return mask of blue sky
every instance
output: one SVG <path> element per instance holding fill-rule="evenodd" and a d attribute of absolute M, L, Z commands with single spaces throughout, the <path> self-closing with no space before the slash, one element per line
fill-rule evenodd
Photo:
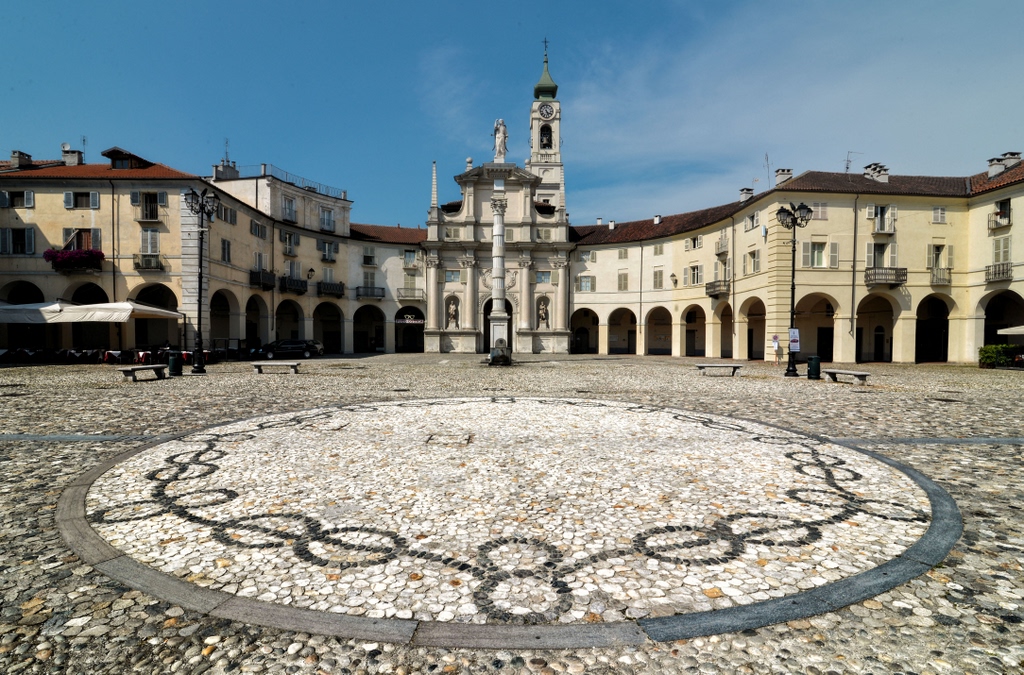
<path fill-rule="evenodd" d="M 472 156 L 476 164 L 492 159 L 490 128 L 499 116 L 509 125 L 509 160 L 521 163 L 527 155 L 528 117 L 533 85 L 541 75 L 544 37 L 549 39 L 550 68 L 563 108 L 562 147 L 570 221 L 583 226 L 600 217 L 623 221 L 694 210 L 736 200 L 740 187 L 770 188 L 765 154 L 772 168 L 843 171 L 850 151 L 853 171 L 878 161 L 900 175 L 967 175 L 985 170 L 988 157 L 1024 149 L 1024 89 L 1019 85 L 1024 45 L 1014 32 L 1024 24 L 1024 3 L 987 1 L 817 2 L 522 0 L 512 3 L 421 2 L 109 1 L 101 3 L 14 0 L 5 3 L 4 105 L 0 109 L 0 153 L 18 149 L 41 158 L 58 157 L 61 142 L 85 148 L 87 161 L 102 161 L 99 152 L 114 145 L 182 170 L 208 175 L 230 142 L 230 158 L 241 166 L 268 162 L 297 175 L 348 190 L 355 223 L 422 225 L 429 205 L 431 161 L 437 160 L 441 202 L 459 198 L 454 177 Z"/>

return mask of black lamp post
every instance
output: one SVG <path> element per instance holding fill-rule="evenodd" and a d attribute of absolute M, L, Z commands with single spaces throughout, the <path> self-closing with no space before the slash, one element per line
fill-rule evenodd
<path fill-rule="evenodd" d="M 798 227 L 806 227 L 813 214 L 813 210 L 804 203 L 796 207 L 791 203 L 788 209 L 783 206 L 779 208 L 776 214 L 777 219 L 782 226 L 792 231 L 791 248 L 792 256 L 791 279 L 790 329 L 795 329 L 795 279 L 796 239 L 796 231 Z M 787 368 L 785 372 L 786 377 L 798 377 L 794 353 L 791 348 L 789 351 Z"/>
<path fill-rule="evenodd" d="M 187 206 L 191 212 L 199 218 L 198 288 L 197 307 L 198 320 L 193 361 L 192 374 L 206 374 L 203 352 L 202 321 L 203 299 L 203 260 L 205 245 L 206 222 L 217 210 L 220 200 L 216 193 L 205 188 L 199 194 L 191 187 L 184 197 Z"/>

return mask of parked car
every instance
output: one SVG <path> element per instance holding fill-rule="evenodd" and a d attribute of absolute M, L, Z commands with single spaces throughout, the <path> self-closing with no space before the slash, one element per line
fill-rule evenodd
<path fill-rule="evenodd" d="M 277 358 L 289 356 L 299 356 L 306 358 L 323 355 L 324 347 L 322 343 L 316 340 L 280 340 L 266 344 L 257 351 L 257 356 L 270 360 Z"/>

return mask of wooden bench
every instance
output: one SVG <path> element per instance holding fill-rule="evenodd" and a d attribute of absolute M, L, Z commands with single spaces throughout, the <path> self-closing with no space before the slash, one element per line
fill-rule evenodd
<path fill-rule="evenodd" d="M 866 385 L 867 377 L 871 374 L 867 372 L 832 369 L 822 369 L 822 372 L 827 375 L 834 382 L 838 382 L 837 377 L 839 375 L 844 375 L 851 376 L 857 379 L 859 384 Z"/>
<path fill-rule="evenodd" d="M 286 367 L 290 368 L 291 374 L 298 374 L 299 362 L 266 361 L 260 362 L 252 362 L 251 364 L 256 374 L 262 374 L 265 367 L 276 366 Z"/>
<path fill-rule="evenodd" d="M 706 369 L 731 369 L 730 376 L 735 376 L 736 372 L 743 367 L 742 365 L 728 364 L 714 364 L 706 363 L 704 364 L 695 364 L 697 369 L 700 371 L 700 375 L 706 375 Z"/>
<path fill-rule="evenodd" d="M 131 377 L 133 382 L 138 382 L 137 373 L 140 371 L 152 371 L 156 374 L 156 379 L 166 379 L 165 371 L 168 365 L 144 365 L 142 366 L 134 366 L 118 368 L 117 370 L 121 372 L 125 377 Z"/>

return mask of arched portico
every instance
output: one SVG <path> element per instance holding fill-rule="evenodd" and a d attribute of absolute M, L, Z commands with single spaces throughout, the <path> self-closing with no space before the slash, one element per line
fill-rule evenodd
<path fill-rule="evenodd" d="M 712 314 L 712 319 L 707 326 L 708 333 L 705 344 L 708 349 L 706 356 L 726 358 L 733 358 L 733 312 L 730 302 L 724 301 L 716 304 Z"/>
<path fill-rule="evenodd" d="M 608 341 L 607 352 L 611 354 L 636 354 L 637 343 L 636 316 L 629 308 L 618 308 L 611 313 L 608 320 L 608 332 L 607 337 Z"/>
<path fill-rule="evenodd" d="M 951 308 L 955 305 L 949 296 L 942 294 L 933 294 L 924 298 L 918 305 L 916 313 L 915 352 L 915 363 L 948 361 L 951 334 L 949 318 Z"/>
<path fill-rule="evenodd" d="M 1021 342 L 1020 337 L 1013 341 L 1011 336 L 998 335 L 998 330 L 1015 326 L 1024 325 L 1024 299 L 1014 291 L 1006 290 L 1001 290 L 984 299 L 982 306 L 984 310 L 984 345 L 1015 343 Z"/>
<path fill-rule="evenodd" d="M 344 352 L 344 315 L 340 308 L 334 303 L 325 301 L 318 304 L 313 313 L 313 339 L 319 340 L 324 346 L 325 353 L 332 354 L 339 354 Z"/>
<path fill-rule="evenodd" d="M 690 305 L 683 310 L 682 317 L 684 328 L 683 334 L 679 337 L 683 340 L 681 347 L 681 353 L 686 356 L 704 356 L 706 351 L 705 347 L 706 341 L 706 315 L 704 309 L 698 305 Z"/>
<path fill-rule="evenodd" d="M 744 355 L 747 360 L 763 360 L 770 351 L 767 345 L 770 341 L 766 335 L 766 312 L 764 303 L 761 299 L 756 297 L 747 299 L 741 303 L 739 311 L 736 330 L 737 334 L 737 354 Z"/>
<path fill-rule="evenodd" d="M 893 301 L 887 296 L 880 294 L 870 294 L 859 302 L 857 313 L 857 325 L 855 341 L 857 362 L 883 362 L 892 360 L 892 339 L 896 313 Z"/>
<path fill-rule="evenodd" d="M 353 317 L 354 331 L 354 353 L 382 353 L 386 351 L 385 334 L 385 316 L 379 307 L 372 305 L 363 305 L 357 309 Z"/>
<path fill-rule="evenodd" d="M 394 321 L 395 343 L 395 351 L 399 353 L 422 353 L 424 349 L 424 336 L 425 316 L 421 309 L 414 306 L 404 306 L 396 312 Z"/>
<path fill-rule="evenodd" d="M 5 323 L 0 325 L 0 344 L 6 348 L 11 349 L 23 348 L 28 349 L 36 349 L 43 346 L 54 347 L 59 343 L 59 333 L 55 326 L 40 324 Z M 43 293 L 36 285 L 24 280 L 19 280 L 6 284 L 0 291 L 0 300 L 12 304 L 31 304 L 42 303 L 46 301 Z"/>
<path fill-rule="evenodd" d="M 599 321 L 598 314 L 591 308 L 580 308 L 574 311 L 570 321 L 570 329 L 572 333 L 570 352 L 576 354 L 598 354 L 599 346 Z"/>
<path fill-rule="evenodd" d="M 133 319 L 129 324 L 130 335 L 125 338 L 125 347 L 133 346 L 139 349 L 156 349 L 167 344 L 178 347 L 184 346 L 184 341 L 177 321 L 172 319 Z M 158 283 L 137 287 L 129 293 L 129 297 L 143 304 L 147 304 L 165 309 L 177 311 L 179 300 L 171 289 L 163 284 Z"/>
<path fill-rule="evenodd" d="M 239 348 L 244 328 L 244 318 L 240 311 L 238 299 L 231 291 L 221 289 L 214 292 L 210 298 L 210 348 L 215 349 L 235 349 Z"/>
<path fill-rule="evenodd" d="M 63 324 L 62 331 L 70 331 L 70 342 L 64 339 L 64 344 L 69 344 L 72 349 L 92 349 L 121 348 L 123 339 L 119 339 L 123 330 L 121 325 L 109 322 L 75 322 L 70 324 Z M 86 282 L 77 285 L 69 294 L 66 290 L 64 297 L 68 297 L 74 304 L 96 304 L 107 303 L 109 299 L 108 294 L 97 284 L 90 282 Z"/>
<path fill-rule="evenodd" d="M 265 300 L 260 295 L 252 295 L 247 299 L 244 319 L 245 323 L 245 348 L 250 351 L 258 349 L 263 344 L 270 342 L 270 328 L 269 321 L 270 315 L 269 308 Z"/>
<path fill-rule="evenodd" d="M 805 360 L 809 356 L 818 356 L 823 363 L 834 362 L 836 350 L 836 340 L 835 319 L 837 302 L 833 297 L 822 293 L 811 293 L 800 298 L 796 306 L 796 326 L 800 331 L 801 345 L 800 360 Z"/>
<path fill-rule="evenodd" d="M 304 314 L 300 305 L 293 300 L 288 299 L 280 302 L 275 313 L 275 340 L 292 339 L 305 339 L 302 330 L 303 326 Z"/>
<path fill-rule="evenodd" d="M 667 308 L 659 306 L 651 309 L 645 319 L 646 354 L 655 355 L 672 355 L 672 338 L 673 330 L 671 313 Z"/>

